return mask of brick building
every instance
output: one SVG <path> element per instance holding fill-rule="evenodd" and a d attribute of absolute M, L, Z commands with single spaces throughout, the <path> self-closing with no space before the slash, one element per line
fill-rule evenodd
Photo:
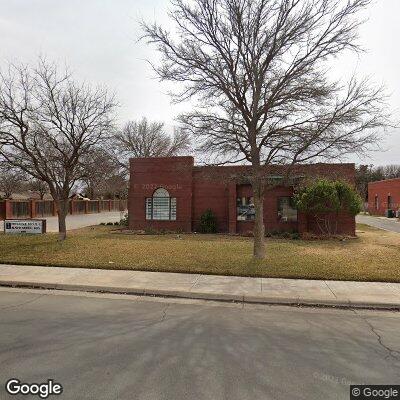
<path fill-rule="evenodd" d="M 396 211 L 400 209 L 400 178 L 397 178 L 380 181 L 370 182 L 368 185 L 368 210 L 370 214 L 379 215 L 386 215 L 387 210 L 391 210 Z"/>
<path fill-rule="evenodd" d="M 249 170 L 249 166 L 223 166 L 219 167 L 195 166 L 193 157 L 170 157 L 168 158 L 139 158 L 130 160 L 130 183 L 128 208 L 129 209 L 129 229 L 151 229 L 189 232 L 198 230 L 201 216 L 208 208 L 216 215 L 218 232 L 243 233 L 253 230 L 254 208 L 252 200 L 252 189 L 245 177 Z M 283 166 L 272 166 L 266 169 L 266 177 L 275 184 L 272 189 L 266 191 L 264 203 L 264 219 L 266 231 L 280 231 L 319 232 L 316 222 L 312 217 L 299 212 L 292 207 L 293 184 L 282 184 Z M 323 177 L 344 179 L 353 184 L 355 172 L 354 164 L 319 164 L 297 165 L 291 174 L 293 183 L 305 178 Z M 355 235 L 355 216 L 341 214 L 331 217 L 337 219 L 338 233 Z"/>

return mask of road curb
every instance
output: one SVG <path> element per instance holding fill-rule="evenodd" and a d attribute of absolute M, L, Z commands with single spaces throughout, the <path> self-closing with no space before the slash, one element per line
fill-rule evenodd
<path fill-rule="evenodd" d="M 351 301 L 347 301 L 320 299 L 307 299 L 282 297 L 250 296 L 234 293 L 230 294 L 224 293 L 214 293 L 160 289 L 148 289 L 127 287 L 74 284 L 64 283 L 58 284 L 46 282 L 10 281 L 4 280 L 0 280 L 0 286 L 6 287 L 57 290 L 118 294 L 124 294 L 142 296 L 168 297 L 173 298 L 202 300 L 226 302 L 232 302 L 248 304 L 281 305 L 303 307 L 322 307 L 326 308 L 359 309 L 389 310 L 396 311 L 400 311 L 400 304 L 396 303 L 384 303 Z"/>

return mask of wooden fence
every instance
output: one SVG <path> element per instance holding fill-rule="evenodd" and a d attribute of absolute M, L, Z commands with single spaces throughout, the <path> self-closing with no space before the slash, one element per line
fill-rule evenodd
<path fill-rule="evenodd" d="M 57 204 L 52 200 L 4 200 L 0 202 L 0 220 L 9 219 L 16 219 L 39 218 L 57 215 Z M 127 200 L 71 200 L 69 203 L 69 215 L 84 214 L 88 214 L 104 212 L 119 211 L 123 211 L 127 210 Z"/>

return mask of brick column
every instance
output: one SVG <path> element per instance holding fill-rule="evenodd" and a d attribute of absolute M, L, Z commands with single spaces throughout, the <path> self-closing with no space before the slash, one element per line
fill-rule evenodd
<path fill-rule="evenodd" d="M 5 218 L 5 203 L 4 201 L 0 201 L 0 220 L 4 220 Z"/>
<path fill-rule="evenodd" d="M 236 189 L 236 183 L 229 183 L 228 186 L 228 230 L 230 234 L 235 234 L 236 232 L 237 219 L 236 210 L 236 196 L 237 198 Z"/>
<path fill-rule="evenodd" d="M 75 211 L 75 209 L 74 205 L 75 201 L 73 200 L 71 200 L 70 205 L 70 214 L 73 215 Z"/>
<path fill-rule="evenodd" d="M 12 211 L 12 205 L 11 200 L 7 199 L 5 201 L 5 219 L 9 219 L 13 218 Z"/>
<path fill-rule="evenodd" d="M 37 214 L 36 213 L 36 201 L 33 199 L 31 199 L 30 202 L 30 217 L 33 218 L 31 219 L 36 218 Z"/>
<path fill-rule="evenodd" d="M 88 208 L 89 201 L 85 200 L 84 203 L 84 207 L 85 205 L 84 209 L 84 213 L 87 214 L 88 214 L 89 211 Z"/>
<path fill-rule="evenodd" d="M 303 233 L 308 231 L 308 219 L 306 214 L 302 212 L 299 211 L 298 214 L 298 231 L 299 233 Z"/>

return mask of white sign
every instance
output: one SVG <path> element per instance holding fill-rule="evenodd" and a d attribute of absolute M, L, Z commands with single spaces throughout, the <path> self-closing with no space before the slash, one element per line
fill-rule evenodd
<path fill-rule="evenodd" d="M 4 232 L 7 234 L 19 234 L 23 233 L 30 234 L 41 234 L 46 232 L 46 220 L 34 219 L 29 219 L 25 220 L 4 220 Z"/>

